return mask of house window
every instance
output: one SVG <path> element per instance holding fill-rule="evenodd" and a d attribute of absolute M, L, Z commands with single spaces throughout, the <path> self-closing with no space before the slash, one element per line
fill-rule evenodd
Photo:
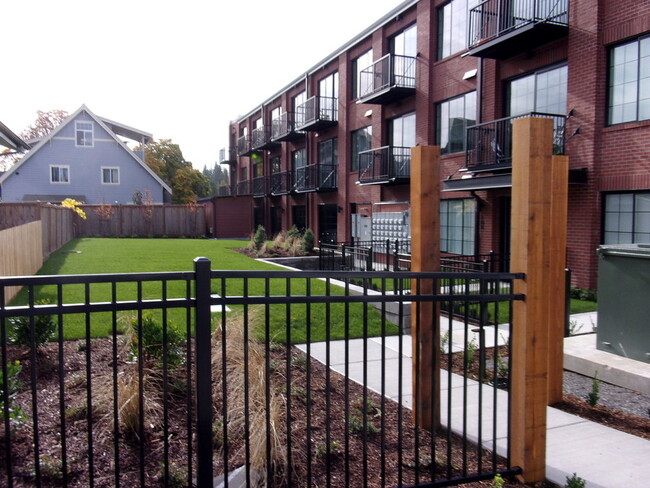
<path fill-rule="evenodd" d="M 469 10 L 477 5 L 478 0 L 453 0 L 438 9 L 438 59 L 442 59 L 468 48 L 468 26 Z"/>
<path fill-rule="evenodd" d="M 609 194 L 605 195 L 604 236 L 604 244 L 650 243 L 650 191 L 642 192 Z"/>
<path fill-rule="evenodd" d="M 567 65 L 533 73 L 511 81 L 508 86 L 509 95 L 508 100 L 509 104 L 508 110 L 510 117 L 534 112 L 552 114 L 565 114 L 567 103 Z"/>
<path fill-rule="evenodd" d="M 448 154 L 466 151 L 466 131 L 467 127 L 475 124 L 477 108 L 476 105 L 476 92 L 470 92 L 465 94 L 438 104 L 436 112 L 437 112 L 436 139 L 440 148 L 441 154 Z"/>
<path fill-rule="evenodd" d="M 292 102 L 292 109 L 294 113 L 294 125 L 299 127 L 303 125 L 305 121 L 304 105 L 306 101 L 306 92 L 302 91 L 297 95 L 293 97 Z"/>
<path fill-rule="evenodd" d="M 405 147 L 409 148 L 415 146 L 415 113 L 410 113 L 394 119 L 390 120 L 389 137 L 389 145 L 396 147 Z"/>
<path fill-rule="evenodd" d="M 240 170 L 240 175 L 239 180 L 240 182 L 247 181 L 248 179 L 248 174 L 247 176 L 248 168 L 246 167 L 241 167 Z"/>
<path fill-rule="evenodd" d="M 116 185 L 120 183 L 119 178 L 119 167 L 102 167 L 102 184 L 112 184 Z"/>
<path fill-rule="evenodd" d="M 350 171 L 358 171 L 359 167 L 359 153 L 371 149 L 372 130 L 372 126 L 368 126 L 363 128 L 356 130 L 351 133 L 351 144 L 352 148 L 351 153 L 351 158 Z"/>
<path fill-rule="evenodd" d="M 360 84 L 368 85 L 372 80 L 368 77 L 361 77 L 360 75 L 361 71 L 372 65 L 373 61 L 373 51 L 370 49 L 352 61 L 352 87 L 351 98 L 355 99 L 359 97 L 359 94 L 368 93 L 370 88 L 367 86 L 363 86 Z"/>
<path fill-rule="evenodd" d="M 93 122 L 76 121 L 75 125 L 76 133 L 76 146 L 81 147 L 93 147 Z"/>
<path fill-rule="evenodd" d="M 318 163 L 325 165 L 336 165 L 338 160 L 338 147 L 337 138 L 334 138 L 318 143 Z"/>
<path fill-rule="evenodd" d="M 271 110 L 270 115 L 271 121 L 273 121 L 277 120 L 281 117 L 282 113 L 282 109 L 281 106 L 279 106 Z"/>
<path fill-rule="evenodd" d="M 391 52 L 393 55 L 414 57 L 417 55 L 417 50 L 416 37 L 417 33 L 415 23 L 391 39 Z"/>
<path fill-rule="evenodd" d="M 280 157 L 276 156 L 270 159 L 270 163 L 271 171 L 272 174 L 280 173 L 281 171 L 281 161 Z"/>
<path fill-rule="evenodd" d="M 69 166 L 65 165 L 50 165 L 50 183 L 70 183 L 69 174 Z"/>
<path fill-rule="evenodd" d="M 304 173 L 301 171 L 296 171 L 303 168 L 307 165 L 307 152 L 305 148 L 302 148 L 292 152 L 292 169 L 293 181 L 294 185 L 298 183 L 300 179 L 304 177 Z"/>
<path fill-rule="evenodd" d="M 320 109 L 319 118 L 325 120 L 337 120 L 338 116 L 338 91 L 339 75 L 337 71 L 320 80 L 319 85 L 319 107 Z"/>
<path fill-rule="evenodd" d="M 468 198 L 466 199 L 451 199 L 441 200 L 440 205 L 440 217 L 441 251 L 447 253 L 461 255 L 473 255 L 475 251 L 475 217 L 476 207 L 474 199 Z"/>
<path fill-rule="evenodd" d="M 616 124 L 633 121 L 650 119 L 650 35 L 610 49 L 609 57 L 609 77 L 608 124 Z"/>

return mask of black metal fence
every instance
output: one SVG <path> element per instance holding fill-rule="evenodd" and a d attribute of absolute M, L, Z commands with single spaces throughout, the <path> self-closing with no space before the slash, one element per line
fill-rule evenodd
<path fill-rule="evenodd" d="M 500 335 L 511 333 L 510 304 L 519 297 L 500 285 L 523 277 L 505 273 L 314 272 L 211 271 L 209 260 L 196 259 L 194 272 L 0 278 L 0 297 L 5 286 L 24 286 L 16 304 L 0 302 L 1 378 L 0 484 L 4 486 L 213 486 L 213 477 L 228 472 L 248 485 L 260 480 L 269 486 L 443 486 L 519 472 L 508 462 L 508 448 L 496 444 L 508 436 L 508 395 L 496 386 L 508 383 L 508 351 L 498 347 Z M 440 392 L 439 427 L 429 431 L 413 420 L 410 409 L 412 392 L 418 390 L 421 378 L 411 378 L 411 339 L 402 326 L 427 301 L 458 308 L 460 320 L 441 315 L 442 326 L 451 332 L 440 335 Z M 472 302 L 480 307 L 479 321 L 471 321 L 462 308 Z M 55 340 L 41 344 L 44 329 L 51 327 Z M 379 283 L 380 292 L 372 291 L 371 282 Z"/>

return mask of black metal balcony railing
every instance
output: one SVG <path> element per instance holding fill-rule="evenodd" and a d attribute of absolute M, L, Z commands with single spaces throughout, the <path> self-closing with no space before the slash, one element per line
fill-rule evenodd
<path fill-rule="evenodd" d="M 244 180 L 246 181 L 241 181 L 237 183 L 237 194 L 238 196 L 242 196 L 251 195 L 252 191 L 252 187 L 251 182 L 250 180 Z"/>
<path fill-rule="evenodd" d="M 235 196 L 236 194 L 236 187 L 232 185 L 224 185 L 217 187 L 217 189 L 216 196 L 221 197 L 228 197 Z"/>
<path fill-rule="evenodd" d="M 333 190 L 337 188 L 337 164 L 320 164 L 320 163 L 297 168 L 294 173 L 294 191 L 299 192 L 320 191 Z"/>
<path fill-rule="evenodd" d="M 237 154 L 240 156 L 249 156 L 252 152 L 251 137 L 247 135 L 240 137 L 237 141 Z"/>
<path fill-rule="evenodd" d="M 271 177 L 269 193 L 274 196 L 281 195 L 289 194 L 292 188 L 291 173 L 290 171 L 285 171 L 272 174 Z"/>
<path fill-rule="evenodd" d="M 468 127 L 467 134 L 466 168 L 473 171 L 486 171 L 511 168 L 512 164 L 512 121 L 518 118 L 533 116 L 552 118 L 554 122 L 553 149 L 553 154 L 564 154 L 564 137 L 566 117 L 563 115 L 539 113 L 535 112 L 496 120 Z"/>
<path fill-rule="evenodd" d="M 292 112 L 285 112 L 272 121 L 271 136 L 271 140 L 275 142 L 296 140 L 305 134 L 295 129 L 295 114 Z"/>
<path fill-rule="evenodd" d="M 552 41 L 566 34 L 568 25 L 568 6 L 569 0 L 484 0 L 469 11 L 469 42 L 470 54 L 486 57 L 502 59 L 526 50 L 532 47 Z"/>
<path fill-rule="evenodd" d="M 252 190 L 253 196 L 258 197 L 264 197 L 267 193 L 267 183 L 268 179 L 264 176 L 261 176 L 253 178 L 252 183 Z"/>
<path fill-rule="evenodd" d="M 416 57 L 388 54 L 360 72 L 359 83 L 359 103 L 387 103 L 407 95 L 414 93 L 416 78 Z"/>
<path fill-rule="evenodd" d="M 410 169 L 411 151 L 409 147 L 391 146 L 382 147 L 365 151 L 359 153 L 359 184 L 383 183 L 387 183 L 410 178 Z"/>
<path fill-rule="evenodd" d="M 310 131 L 319 130 L 334 125 L 338 122 L 338 98 L 334 97 L 319 96 L 315 96 L 308 99 L 307 101 L 296 108 L 295 129 L 300 130 Z"/>
<path fill-rule="evenodd" d="M 271 139 L 270 135 L 270 131 L 266 126 L 262 126 L 253 130 L 251 134 L 251 149 L 255 151 L 260 150 L 268 149 L 274 146 L 275 144 Z"/>
<path fill-rule="evenodd" d="M 235 148 L 231 147 L 221 148 L 219 151 L 219 164 L 231 163 L 236 161 L 236 152 Z"/>

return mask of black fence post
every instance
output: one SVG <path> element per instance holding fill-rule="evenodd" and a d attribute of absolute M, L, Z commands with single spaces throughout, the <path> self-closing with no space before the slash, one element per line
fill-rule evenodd
<path fill-rule="evenodd" d="M 199 257 L 194 260 L 195 270 L 196 303 L 195 320 L 196 382 L 197 446 L 197 488 L 213 488 L 212 404 L 211 343 L 210 303 L 211 293 L 211 283 L 210 274 L 211 262 L 208 258 Z"/>
<path fill-rule="evenodd" d="M 571 334 L 570 314 L 571 300 L 571 284 L 572 272 L 570 268 L 565 268 L 565 333 L 565 337 L 569 337 Z"/>

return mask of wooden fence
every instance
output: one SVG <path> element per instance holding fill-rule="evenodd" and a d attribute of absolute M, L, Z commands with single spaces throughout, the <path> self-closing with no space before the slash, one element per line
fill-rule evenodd
<path fill-rule="evenodd" d="M 0 231 L 0 265 L 0 276 L 23 276 L 32 275 L 38 271 L 42 265 L 44 258 L 44 253 L 42 245 L 44 241 L 41 221 L 34 221 Z M 5 301 L 9 301 L 19 292 L 19 287 L 8 287 L 5 291 Z"/>

